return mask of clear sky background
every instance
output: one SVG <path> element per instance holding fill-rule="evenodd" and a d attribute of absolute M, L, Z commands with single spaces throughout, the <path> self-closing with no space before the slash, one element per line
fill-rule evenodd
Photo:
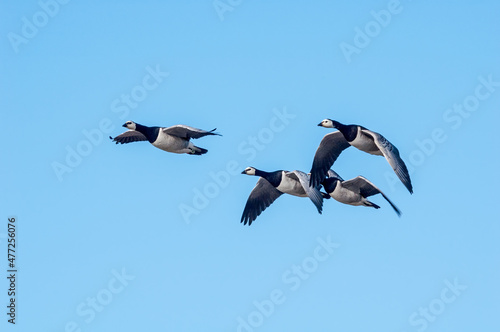
<path fill-rule="evenodd" d="M 304 331 L 383 332 L 499 330 L 500 233 L 497 190 L 499 185 L 498 131 L 500 92 L 500 4 L 496 1 L 358 1 L 351 3 L 336 1 L 172 1 L 36 2 L 0 2 L 0 103 L 2 126 L 0 257 L 0 326 L 6 331 Z M 331 130 L 315 126 L 325 118 L 361 125 L 381 133 L 397 147 L 412 172 L 413 196 L 395 178 L 386 160 L 348 148 L 333 166 L 346 180 L 362 174 L 381 188 L 404 213 L 400 219 L 380 195 L 372 198 L 382 209 L 347 206 L 332 200 L 325 201 L 323 215 L 319 215 L 309 200 L 283 195 L 248 228 L 239 222 L 247 198 L 258 179 L 239 174 L 247 165 L 270 171 L 281 169 L 309 171 L 318 142 Z M 223 137 L 206 137 L 194 142 L 210 151 L 201 157 L 166 153 L 144 142 L 117 146 L 106 137 L 121 134 L 126 119 L 153 126 L 184 124 L 208 130 L 217 127 Z M 7 323 L 6 237 L 8 217 L 17 217 L 17 326 Z"/>

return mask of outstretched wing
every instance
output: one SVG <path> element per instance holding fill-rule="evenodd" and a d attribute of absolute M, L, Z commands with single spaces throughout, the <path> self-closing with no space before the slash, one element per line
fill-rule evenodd
<path fill-rule="evenodd" d="M 316 152 L 313 160 L 313 164 L 311 169 L 310 184 L 313 187 L 317 187 L 323 180 L 326 176 L 328 171 L 341 153 L 344 150 L 350 146 L 350 145 L 340 131 L 335 131 L 324 136 Z"/>
<path fill-rule="evenodd" d="M 372 137 L 375 143 L 395 172 L 398 177 L 408 190 L 411 194 L 413 191 L 411 181 L 408 170 L 404 162 L 401 158 L 398 149 L 391 143 L 381 135 L 375 132 L 371 131 L 367 129 L 362 129 L 363 133 L 364 133 Z"/>
<path fill-rule="evenodd" d="M 266 180 L 264 178 L 260 178 L 252 191 L 249 196 L 246 204 L 241 218 L 241 222 L 245 225 L 251 225 L 253 221 L 283 193 L 279 191 L 274 187 Z"/>
<path fill-rule="evenodd" d="M 305 173 L 301 171 L 296 170 L 286 174 L 292 178 L 294 174 L 299 181 L 305 191 L 307 195 L 316 207 L 320 215 L 322 212 L 323 201 L 323 197 L 321 193 L 317 187 L 312 187 L 309 185 L 310 181 L 310 177 Z"/>
<path fill-rule="evenodd" d="M 110 135 L 110 139 L 118 144 L 118 143 L 123 144 L 140 141 L 147 141 L 147 140 L 146 136 L 139 132 L 134 130 L 129 130 L 113 138 Z"/>
<path fill-rule="evenodd" d="M 209 135 L 217 135 L 221 136 L 220 134 L 213 132 L 217 129 L 215 127 L 212 131 L 207 131 L 187 126 L 183 125 L 177 125 L 162 129 L 164 133 L 186 139 L 190 139 L 191 138 L 195 139 L 203 137 Z"/>
<path fill-rule="evenodd" d="M 377 187 L 370 181 L 362 176 L 358 176 L 358 177 L 342 182 L 342 186 L 346 188 L 355 192 L 359 192 L 364 198 L 378 194 L 381 194 L 388 202 L 399 216 L 401 215 L 401 212 L 385 194 Z"/>

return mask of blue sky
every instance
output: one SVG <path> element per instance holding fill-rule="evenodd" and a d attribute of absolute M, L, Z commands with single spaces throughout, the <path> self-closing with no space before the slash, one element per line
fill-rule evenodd
<path fill-rule="evenodd" d="M 99 3 L 42 1 L 0 2 L 2 151 L 0 199 L 2 203 L 1 250 L 6 251 L 7 217 L 17 217 L 17 327 L 7 322 L 6 258 L 0 261 L 2 317 L 0 325 L 7 330 L 28 331 L 343 331 L 462 331 L 498 329 L 500 231 L 496 197 L 499 161 L 497 151 L 500 92 L 500 5 L 494 1 L 366 1 L 348 2 L 264 1 L 107 1 Z M 239 174 L 247 165 L 270 171 L 279 169 L 308 171 L 321 137 L 332 130 L 315 126 L 325 118 L 361 125 L 381 133 L 397 146 L 412 173 L 413 196 L 397 181 L 385 159 L 348 148 L 335 163 L 334 169 L 347 180 L 361 174 L 379 186 L 404 213 L 400 219 L 381 197 L 372 197 L 381 209 L 346 206 L 332 200 L 325 201 L 323 215 L 319 215 L 309 200 L 283 195 L 249 227 L 239 223 L 245 202 L 257 179 Z M 169 154 L 144 143 L 115 146 L 106 137 L 121 134 L 125 120 L 160 126 L 184 124 L 208 130 L 217 127 L 223 137 L 206 137 L 195 142 L 210 151 L 204 157 Z"/>

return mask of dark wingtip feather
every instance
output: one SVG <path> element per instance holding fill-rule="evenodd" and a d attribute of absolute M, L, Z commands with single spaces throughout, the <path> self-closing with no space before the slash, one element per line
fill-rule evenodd
<path fill-rule="evenodd" d="M 215 128 L 210 131 L 208 132 L 212 135 L 214 135 L 223 136 L 219 133 L 214 132 L 218 129 L 216 128 Z"/>
<path fill-rule="evenodd" d="M 310 187 L 315 187 L 315 183 L 314 176 L 311 174 L 309 182 Z"/>
<path fill-rule="evenodd" d="M 402 213 L 395 205 L 390 202 L 389 202 L 394 210 L 398 216 L 399 217 L 401 217 Z"/>
<path fill-rule="evenodd" d="M 399 217 L 401 217 L 402 213 L 397 206 L 388 199 L 386 197 L 386 199 L 394 210 L 398 216 Z"/>
<path fill-rule="evenodd" d="M 319 184 L 319 180 L 315 173 L 312 172 L 312 170 L 311 170 L 311 174 L 309 182 L 310 187 L 316 188 Z"/>
<path fill-rule="evenodd" d="M 403 181 L 403 179 L 401 179 L 402 182 L 405 187 L 406 187 L 410 194 L 413 194 L 413 188 L 410 180 L 408 177 L 407 181 Z"/>
<path fill-rule="evenodd" d="M 249 227 L 252 223 L 252 220 L 247 216 L 243 215 L 241 219 L 240 223 L 243 223 L 243 225 L 248 225 Z"/>
<path fill-rule="evenodd" d="M 400 178 L 404 185 L 410 193 L 411 194 L 413 194 L 413 188 L 409 174 L 407 170 L 406 169 L 406 174 L 403 173 L 403 176 L 401 177 Z"/>

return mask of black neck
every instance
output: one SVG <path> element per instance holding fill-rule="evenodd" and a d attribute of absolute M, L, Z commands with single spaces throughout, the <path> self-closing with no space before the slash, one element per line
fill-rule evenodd
<path fill-rule="evenodd" d="M 159 127 L 149 127 L 141 125 L 136 123 L 136 128 L 135 130 L 145 135 L 149 142 L 152 143 L 157 139 Z"/>
<path fill-rule="evenodd" d="M 337 121 L 333 120 L 331 120 L 333 124 L 334 127 L 343 133 L 345 132 L 343 131 L 347 131 L 350 126 L 349 125 L 345 125 Z"/>
<path fill-rule="evenodd" d="M 354 125 L 345 125 L 334 120 L 331 120 L 333 124 L 334 127 L 340 131 L 348 142 L 354 141 L 355 137 L 356 139 L 358 126 Z"/>
<path fill-rule="evenodd" d="M 256 169 L 255 170 L 255 175 L 258 176 L 266 178 L 270 173 L 268 172 Z"/>
<path fill-rule="evenodd" d="M 338 179 L 336 178 L 326 178 L 322 183 L 323 186 L 327 193 L 331 193 L 334 191 L 337 184 Z"/>
<path fill-rule="evenodd" d="M 267 172 L 255 169 L 255 175 L 261 177 L 265 179 L 275 187 L 278 187 L 281 182 L 281 178 L 282 172 L 281 170 L 272 172 Z"/>
<path fill-rule="evenodd" d="M 337 121 L 333 120 L 330 119 L 330 120 L 332 123 L 334 128 L 341 129 L 339 128 L 344 127 L 346 126 L 341 123 Z"/>

